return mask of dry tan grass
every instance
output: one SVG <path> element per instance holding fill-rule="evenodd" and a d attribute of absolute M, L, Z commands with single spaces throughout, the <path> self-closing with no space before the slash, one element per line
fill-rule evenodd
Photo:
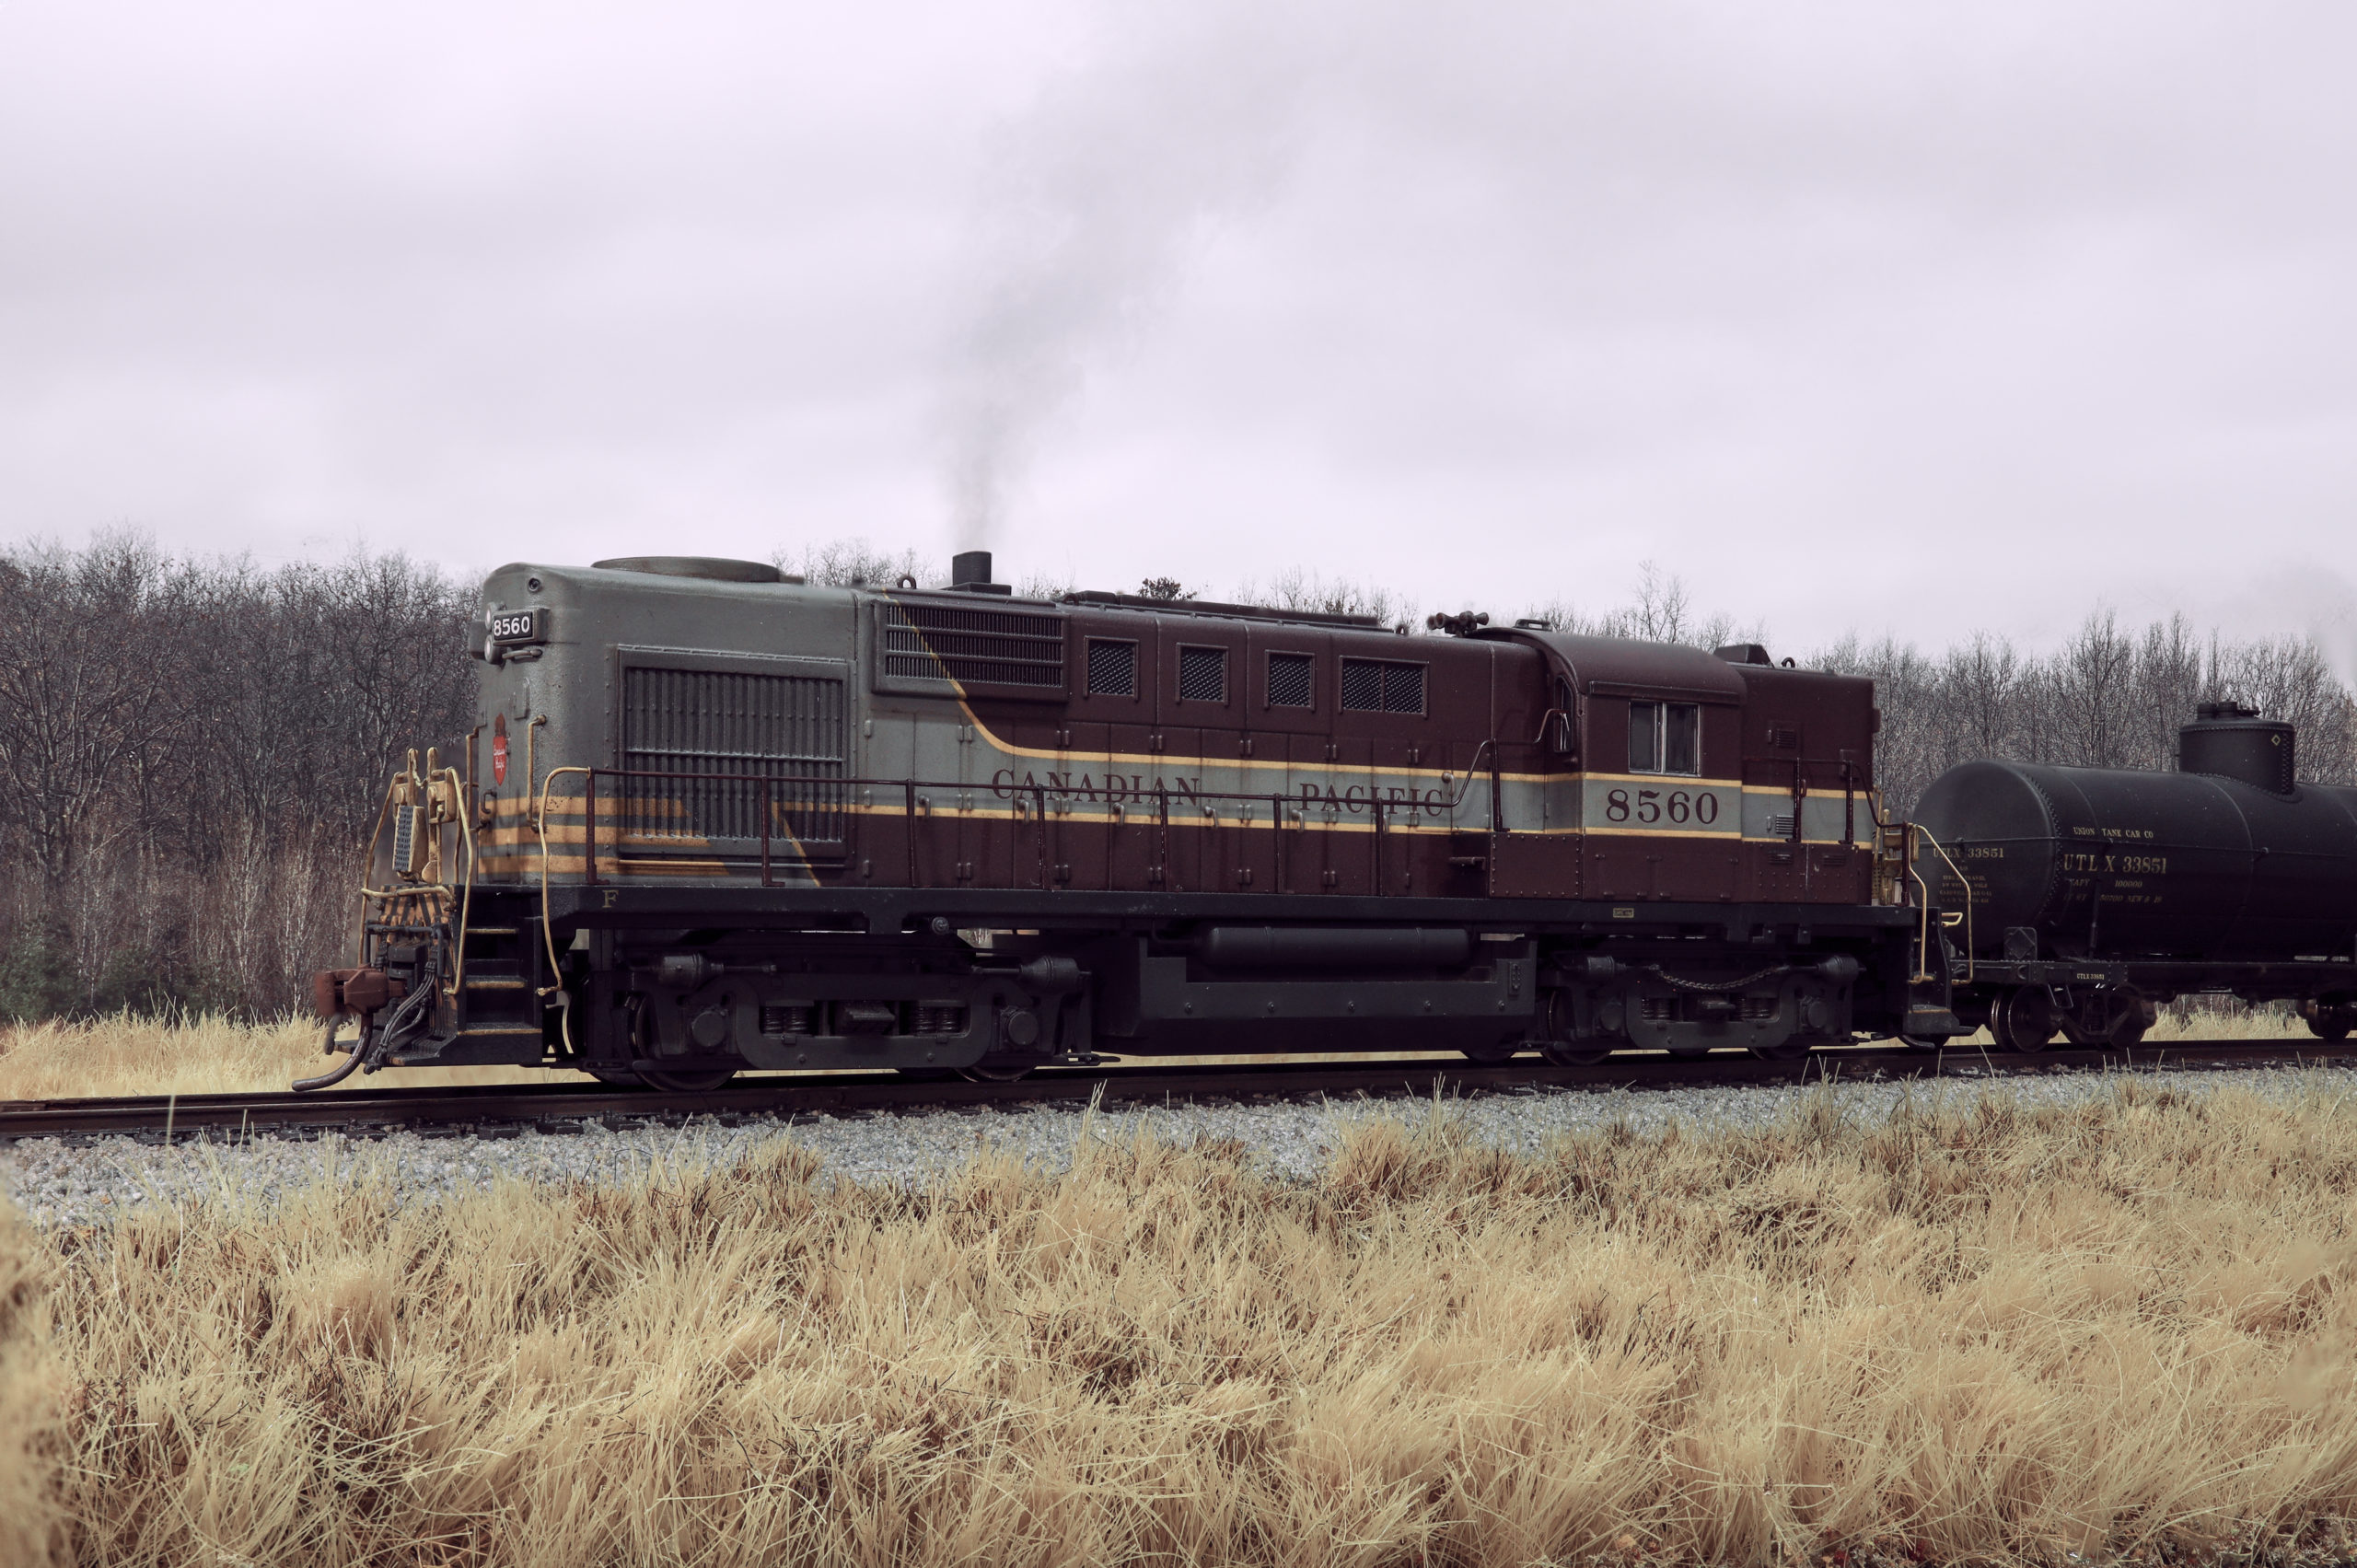
<path fill-rule="evenodd" d="M 2277 1531 L 2331 1540 L 2357 1499 L 2357 1108 L 2319 1089 L 2299 1103 L 2183 1098 L 2133 1084 L 2070 1112 L 1956 1099 L 1853 1126 L 1821 1095 L 1773 1132 L 1707 1137 L 1598 1133 L 1527 1158 L 1477 1146 L 1445 1115 L 1422 1132 L 1378 1122 L 1351 1135 L 1329 1178 L 1304 1188 L 1265 1182 L 1228 1150 L 1097 1145 L 1061 1179 L 992 1161 L 916 1195 L 829 1186 L 791 1146 L 732 1170 L 682 1173 L 637 1191 L 514 1190 L 404 1213 L 360 1169 L 273 1214 L 215 1204 L 43 1240 L 34 1257 L 53 1309 L 64 1427 L 52 1504 L 80 1562 L 1511 1564 L 1571 1561 L 1795 1563 L 1835 1547 L 1899 1560 L 2050 1562 L 2211 1549 Z"/>
<path fill-rule="evenodd" d="M 320 1051 L 323 1026 L 305 1016 L 253 1026 L 218 1016 L 173 1022 L 126 1016 L 83 1021 L 55 1021 L 0 1028 L 0 1100 L 284 1090 L 294 1078 L 319 1074 L 335 1063 Z M 356 1074 L 340 1088 L 380 1087 L 389 1084 L 578 1081 L 578 1074 L 531 1068 L 497 1067 L 385 1072 L 371 1077 Z"/>
<path fill-rule="evenodd" d="M 37 1241 L 13 1211 L 0 1201 L 0 1564 L 31 1563 L 41 1560 L 54 1516 L 48 1482 L 58 1458 L 48 1446 L 55 1423 L 61 1388 L 54 1378 L 39 1277 L 45 1268 Z"/>

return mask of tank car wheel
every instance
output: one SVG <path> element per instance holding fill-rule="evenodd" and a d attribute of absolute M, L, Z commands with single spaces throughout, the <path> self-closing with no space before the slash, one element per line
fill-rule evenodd
<path fill-rule="evenodd" d="M 2140 1043 L 2154 1021 L 2156 1010 L 2134 986 L 2122 986 L 2110 993 L 2104 1042 L 2115 1049 L 2127 1050 Z"/>
<path fill-rule="evenodd" d="M 730 1082 L 736 1074 L 734 1070 L 718 1069 L 700 1072 L 640 1071 L 635 1074 L 645 1086 L 666 1093 L 703 1093 L 716 1090 Z"/>
<path fill-rule="evenodd" d="M 2336 1008 L 2328 1010 L 2320 1008 L 2316 1015 L 2305 1019 L 2306 1026 L 2316 1037 L 2328 1041 L 2344 1041 L 2351 1031 L 2351 1018 L 2346 1010 Z"/>
<path fill-rule="evenodd" d="M 583 1066 L 578 1069 L 600 1083 L 621 1088 L 641 1088 L 646 1086 L 636 1073 L 625 1069 Z"/>
<path fill-rule="evenodd" d="M 2001 998 L 1991 1017 L 1991 1031 L 1999 1044 L 2016 1052 L 2041 1051 L 2053 1039 L 2058 1026 L 2050 996 L 2044 987 L 2025 985 L 2014 988 Z"/>

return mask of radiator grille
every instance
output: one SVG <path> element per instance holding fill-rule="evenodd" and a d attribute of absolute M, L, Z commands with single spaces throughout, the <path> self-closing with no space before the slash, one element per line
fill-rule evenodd
<path fill-rule="evenodd" d="M 625 668 L 621 763 L 626 772 L 697 775 L 691 777 L 621 780 L 621 830 L 641 842 L 754 841 L 761 836 L 762 775 L 771 778 L 771 835 L 779 853 L 790 853 L 785 834 L 816 846 L 840 845 L 844 834 L 844 787 L 837 782 L 845 774 L 845 682 L 837 677 L 633 667 Z"/>
<path fill-rule="evenodd" d="M 1136 696 L 1136 644 L 1129 641 L 1090 639 L 1087 643 L 1087 691 L 1092 695 Z"/>
<path fill-rule="evenodd" d="M 1179 650 L 1178 696 L 1181 700 L 1225 703 L 1225 651 L 1220 648 L 1182 646 Z"/>
<path fill-rule="evenodd" d="M 1058 615 L 919 602 L 888 601 L 881 606 L 883 674 L 898 679 L 949 679 L 960 685 L 1062 689 L 1064 682 L 1064 630 Z"/>
<path fill-rule="evenodd" d="M 1424 665 L 1414 663 L 1345 658 L 1341 662 L 1341 705 L 1345 710 L 1417 714 L 1425 712 Z"/>
<path fill-rule="evenodd" d="M 1274 707 L 1311 707 L 1314 701 L 1314 656 L 1306 654 L 1273 652 L 1269 655 L 1268 674 L 1268 703 Z"/>

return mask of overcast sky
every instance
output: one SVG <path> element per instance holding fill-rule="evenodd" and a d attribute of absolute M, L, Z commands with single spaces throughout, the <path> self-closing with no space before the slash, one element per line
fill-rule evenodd
<path fill-rule="evenodd" d="M 1437 4 L 1035 0 L 990 5 L 289 4 L 0 0 L 0 538 L 132 525 L 176 550 L 248 552 L 266 561 L 397 546 L 457 567 L 656 552 L 752 556 L 845 535 L 928 553 L 984 541 L 1007 576 L 1044 571 L 1114 587 L 1163 573 L 1219 590 L 1293 566 L 1406 587 L 1428 607 L 1618 604 L 1649 558 L 1783 645 L 1891 629 L 1933 647 L 1980 626 L 2048 644 L 2099 601 L 2138 619 L 2177 608 L 2233 633 L 2312 629 L 2357 659 L 2357 7 L 2337 4 Z"/>

